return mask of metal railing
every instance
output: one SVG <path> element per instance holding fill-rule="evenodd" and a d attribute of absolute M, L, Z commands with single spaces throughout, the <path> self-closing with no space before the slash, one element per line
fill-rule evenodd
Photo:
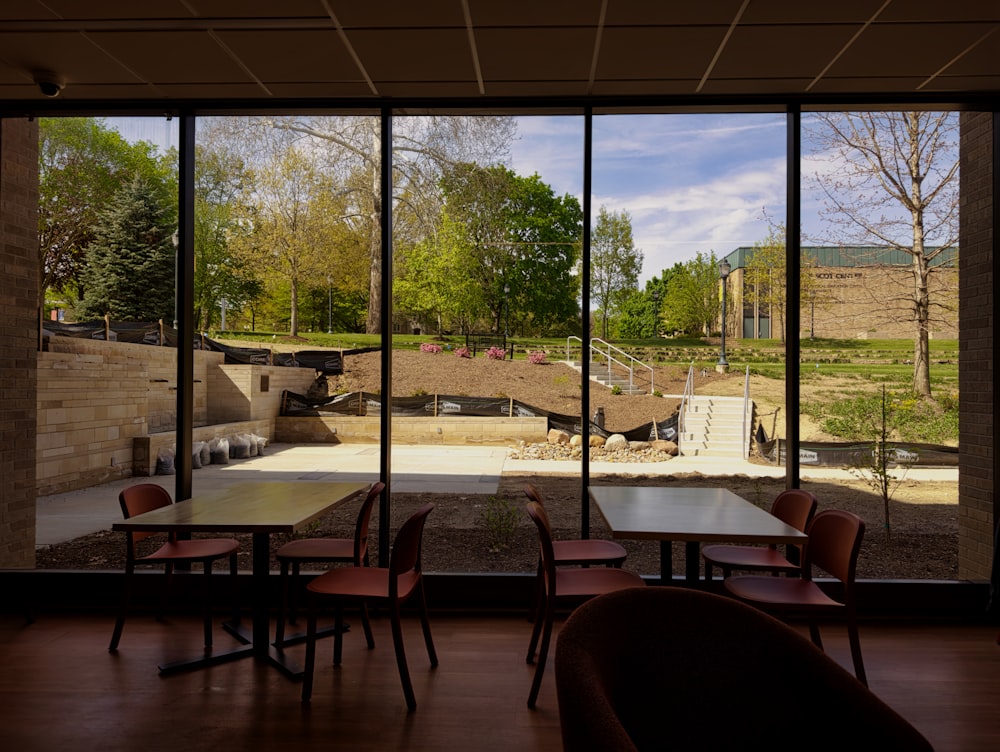
<path fill-rule="evenodd" d="M 685 421 L 686 409 L 688 404 L 694 396 L 694 365 L 692 361 L 688 372 L 678 411 L 678 429 L 677 436 L 678 456 L 683 454 L 682 448 L 683 434 L 686 429 Z"/>
<path fill-rule="evenodd" d="M 616 364 L 628 372 L 630 390 L 634 389 L 634 372 L 636 367 L 641 367 L 649 371 L 649 393 L 651 394 L 655 391 L 654 380 L 654 372 L 653 368 L 626 352 L 599 338 L 593 338 L 590 343 L 589 356 L 592 362 L 597 363 L 595 354 L 600 355 L 606 364 L 608 382 L 613 378 L 613 364 Z M 579 336 L 572 335 L 567 337 L 566 348 L 566 360 L 571 362 L 571 341 L 579 342 L 582 363 L 584 352 L 583 341 Z M 622 357 L 624 361 L 613 356 L 612 351 Z M 606 351 L 599 348 L 595 343 L 599 343 L 605 347 Z M 594 376 L 593 370 L 590 375 Z"/>
<path fill-rule="evenodd" d="M 748 419 L 747 417 L 750 398 L 749 366 L 746 366 L 744 392 L 744 398 L 742 418 L 742 425 L 743 429 L 742 436 L 742 445 L 743 459 L 747 459 L 749 455 Z"/>

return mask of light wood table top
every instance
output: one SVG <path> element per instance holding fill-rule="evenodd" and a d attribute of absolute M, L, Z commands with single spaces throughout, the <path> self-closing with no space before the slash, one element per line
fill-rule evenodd
<path fill-rule="evenodd" d="M 699 549 L 698 544 L 704 542 L 775 544 L 800 544 L 807 538 L 805 534 L 727 489 L 665 486 L 590 486 L 588 491 L 615 539 L 661 540 L 661 580 L 667 582 L 672 578 L 669 547 L 671 541 L 684 541 L 687 545 L 686 577 L 689 582 L 697 580 Z"/>
<path fill-rule="evenodd" d="M 280 533 L 297 531 L 338 505 L 359 496 L 367 490 L 370 484 L 358 482 L 293 481 L 248 481 L 234 484 L 224 489 L 194 496 L 190 499 L 118 522 L 113 525 L 113 530 L 154 531 L 252 533 Z"/>

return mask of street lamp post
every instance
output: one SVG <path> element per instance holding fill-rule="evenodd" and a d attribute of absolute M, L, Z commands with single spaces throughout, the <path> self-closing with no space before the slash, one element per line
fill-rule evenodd
<path fill-rule="evenodd" d="M 722 303 L 721 326 L 721 342 L 719 359 L 716 368 L 717 372 L 724 373 L 728 371 L 729 364 L 726 358 L 726 330 L 727 308 L 727 279 L 731 270 L 731 266 L 726 259 L 722 259 L 718 264 L 720 279 L 722 283 Z"/>
<path fill-rule="evenodd" d="M 509 335 L 509 298 L 510 288 L 509 284 L 505 283 L 504 288 L 505 323 L 504 334 L 504 346 L 506 346 Z"/>

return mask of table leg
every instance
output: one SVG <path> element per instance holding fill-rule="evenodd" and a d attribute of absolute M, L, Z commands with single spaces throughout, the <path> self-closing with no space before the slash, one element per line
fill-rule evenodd
<path fill-rule="evenodd" d="M 686 550 L 685 576 L 687 585 L 696 585 L 699 579 L 700 561 L 700 545 L 698 541 L 688 541 L 685 546 Z"/>
<path fill-rule="evenodd" d="M 672 542 L 668 540 L 660 540 L 660 585 L 669 585 L 672 581 Z"/>

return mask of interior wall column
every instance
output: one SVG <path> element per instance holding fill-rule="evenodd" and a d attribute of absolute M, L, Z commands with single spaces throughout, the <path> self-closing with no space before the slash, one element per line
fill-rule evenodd
<path fill-rule="evenodd" d="M 380 421 L 380 479 L 385 485 L 379 505 L 378 557 L 380 567 L 388 567 L 390 550 L 391 475 L 392 399 L 392 290 L 393 269 L 392 248 L 392 110 L 383 107 L 380 113 L 380 232 L 382 272 L 381 279 L 380 329 L 381 333 L 381 389 L 382 397 Z"/>
<path fill-rule="evenodd" d="M 175 260 L 176 274 L 175 306 L 178 327 L 176 391 L 175 470 L 175 501 L 189 499 L 192 495 L 194 399 L 194 324 L 193 320 L 194 280 L 194 183 L 195 161 L 195 115 L 185 114 L 180 117 L 179 128 L 178 200 L 178 243 Z"/>
<path fill-rule="evenodd" d="M 785 388 L 786 488 L 799 488 L 799 459 L 800 425 L 798 415 L 798 408 L 800 397 L 800 298 L 801 242 L 801 109 L 797 106 L 791 106 L 787 115 L 786 185 L 786 298 L 785 365 L 786 369 Z M 780 441 L 777 448 L 780 455 Z"/>

